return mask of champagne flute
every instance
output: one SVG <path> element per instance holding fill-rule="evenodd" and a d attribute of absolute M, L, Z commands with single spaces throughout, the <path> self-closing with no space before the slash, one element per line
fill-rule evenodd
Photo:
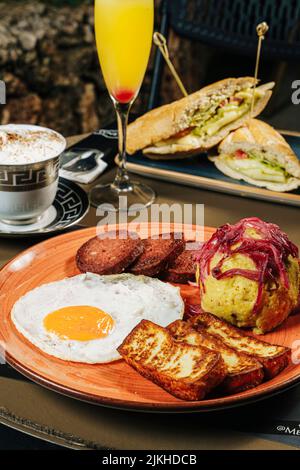
<path fill-rule="evenodd" d="M 95 0 L 95 27 L 97 50 L 104 79 L 114 105 L 117 114 L 119 141 L 119 167 L 114 181 L 110 184 L 98 185 L 92 189 L 90 196 L 91 203 L 97 207 L 104 204 L 107 211 L 118 211 L 123 209 L 120 205 L 120 196 L 127 196 L 126 209 L 134 204 L 136 209 L 142 209 L 149 206 L 155 199 L 155 192 L 146 185 L 131 180 L 126 169 L 126 133 L 130 109 L 139 92 L 146 70 L 150 54 L 154 24 L 154 0 Z"/>

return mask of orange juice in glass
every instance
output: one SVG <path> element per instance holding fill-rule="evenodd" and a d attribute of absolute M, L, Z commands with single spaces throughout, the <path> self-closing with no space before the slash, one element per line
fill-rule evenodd
<path fill-rule="evenodd" d="M 108 210 L 119 210 L 119 196 L 127 195 L 127 205 L 137 204 L 142 207 L 146 207 L 152 203 L 155 197 L 154 192 L 147 186 L 130 180 L 126 168 L 126 133 L 129 111 L 140 89 L 144 77 L 148 62 L 151 48 L 154 22 L 154 0 L 95 0 L 95 28 L 97 49 L 101 67 L 105 82 L 115 106 L 118 120 L 119 142 L 119 158 L 120 162 L 115 181 L 110 185 L 98 185 L 92 190 L 91 199 L 93 205 L 98 206 L 105 202 Z"/>

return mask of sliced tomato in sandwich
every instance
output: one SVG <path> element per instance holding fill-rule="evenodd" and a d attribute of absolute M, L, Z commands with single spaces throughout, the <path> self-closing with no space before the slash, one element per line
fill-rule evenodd
<path fill-rule="evenodd" d="M 244 159 L 248 158 L 247 153 L 240 149 L 238 150 L 236 150 L 235 153 L 235 157 L 239 159 Z"/>

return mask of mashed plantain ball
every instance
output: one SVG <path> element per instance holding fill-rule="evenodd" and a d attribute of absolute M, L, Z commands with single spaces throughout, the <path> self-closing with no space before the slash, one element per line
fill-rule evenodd
<path fill-rule="evenodd" d="M 266 223 L 256 218 L 242 220 L 234 226 L 226 225 L 220 228 L 202 248 L 199 257 L 201 306 L 203 310 L 211 313 L 239 327 L 251 327 L 255 333 L 261 334 L 271 330 L 283 322 L 298 304 L 300 276 L 297 247 L 290 242 L 287 237 L 276 225 Z"/>

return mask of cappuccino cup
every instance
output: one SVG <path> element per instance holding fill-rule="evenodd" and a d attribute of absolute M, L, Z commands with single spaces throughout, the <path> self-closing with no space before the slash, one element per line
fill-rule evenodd
<path fill-rule="evenodd" d="M 39 218 L 54 202 L 58 186 L 59 170 L 59 157 L 66 147 L 66 142 L 63 136 L 52 130 L 44 127 L 29 125 L 0 125 L 0 221 L 12 225 L 23 225 L 35 223 Z"/>

